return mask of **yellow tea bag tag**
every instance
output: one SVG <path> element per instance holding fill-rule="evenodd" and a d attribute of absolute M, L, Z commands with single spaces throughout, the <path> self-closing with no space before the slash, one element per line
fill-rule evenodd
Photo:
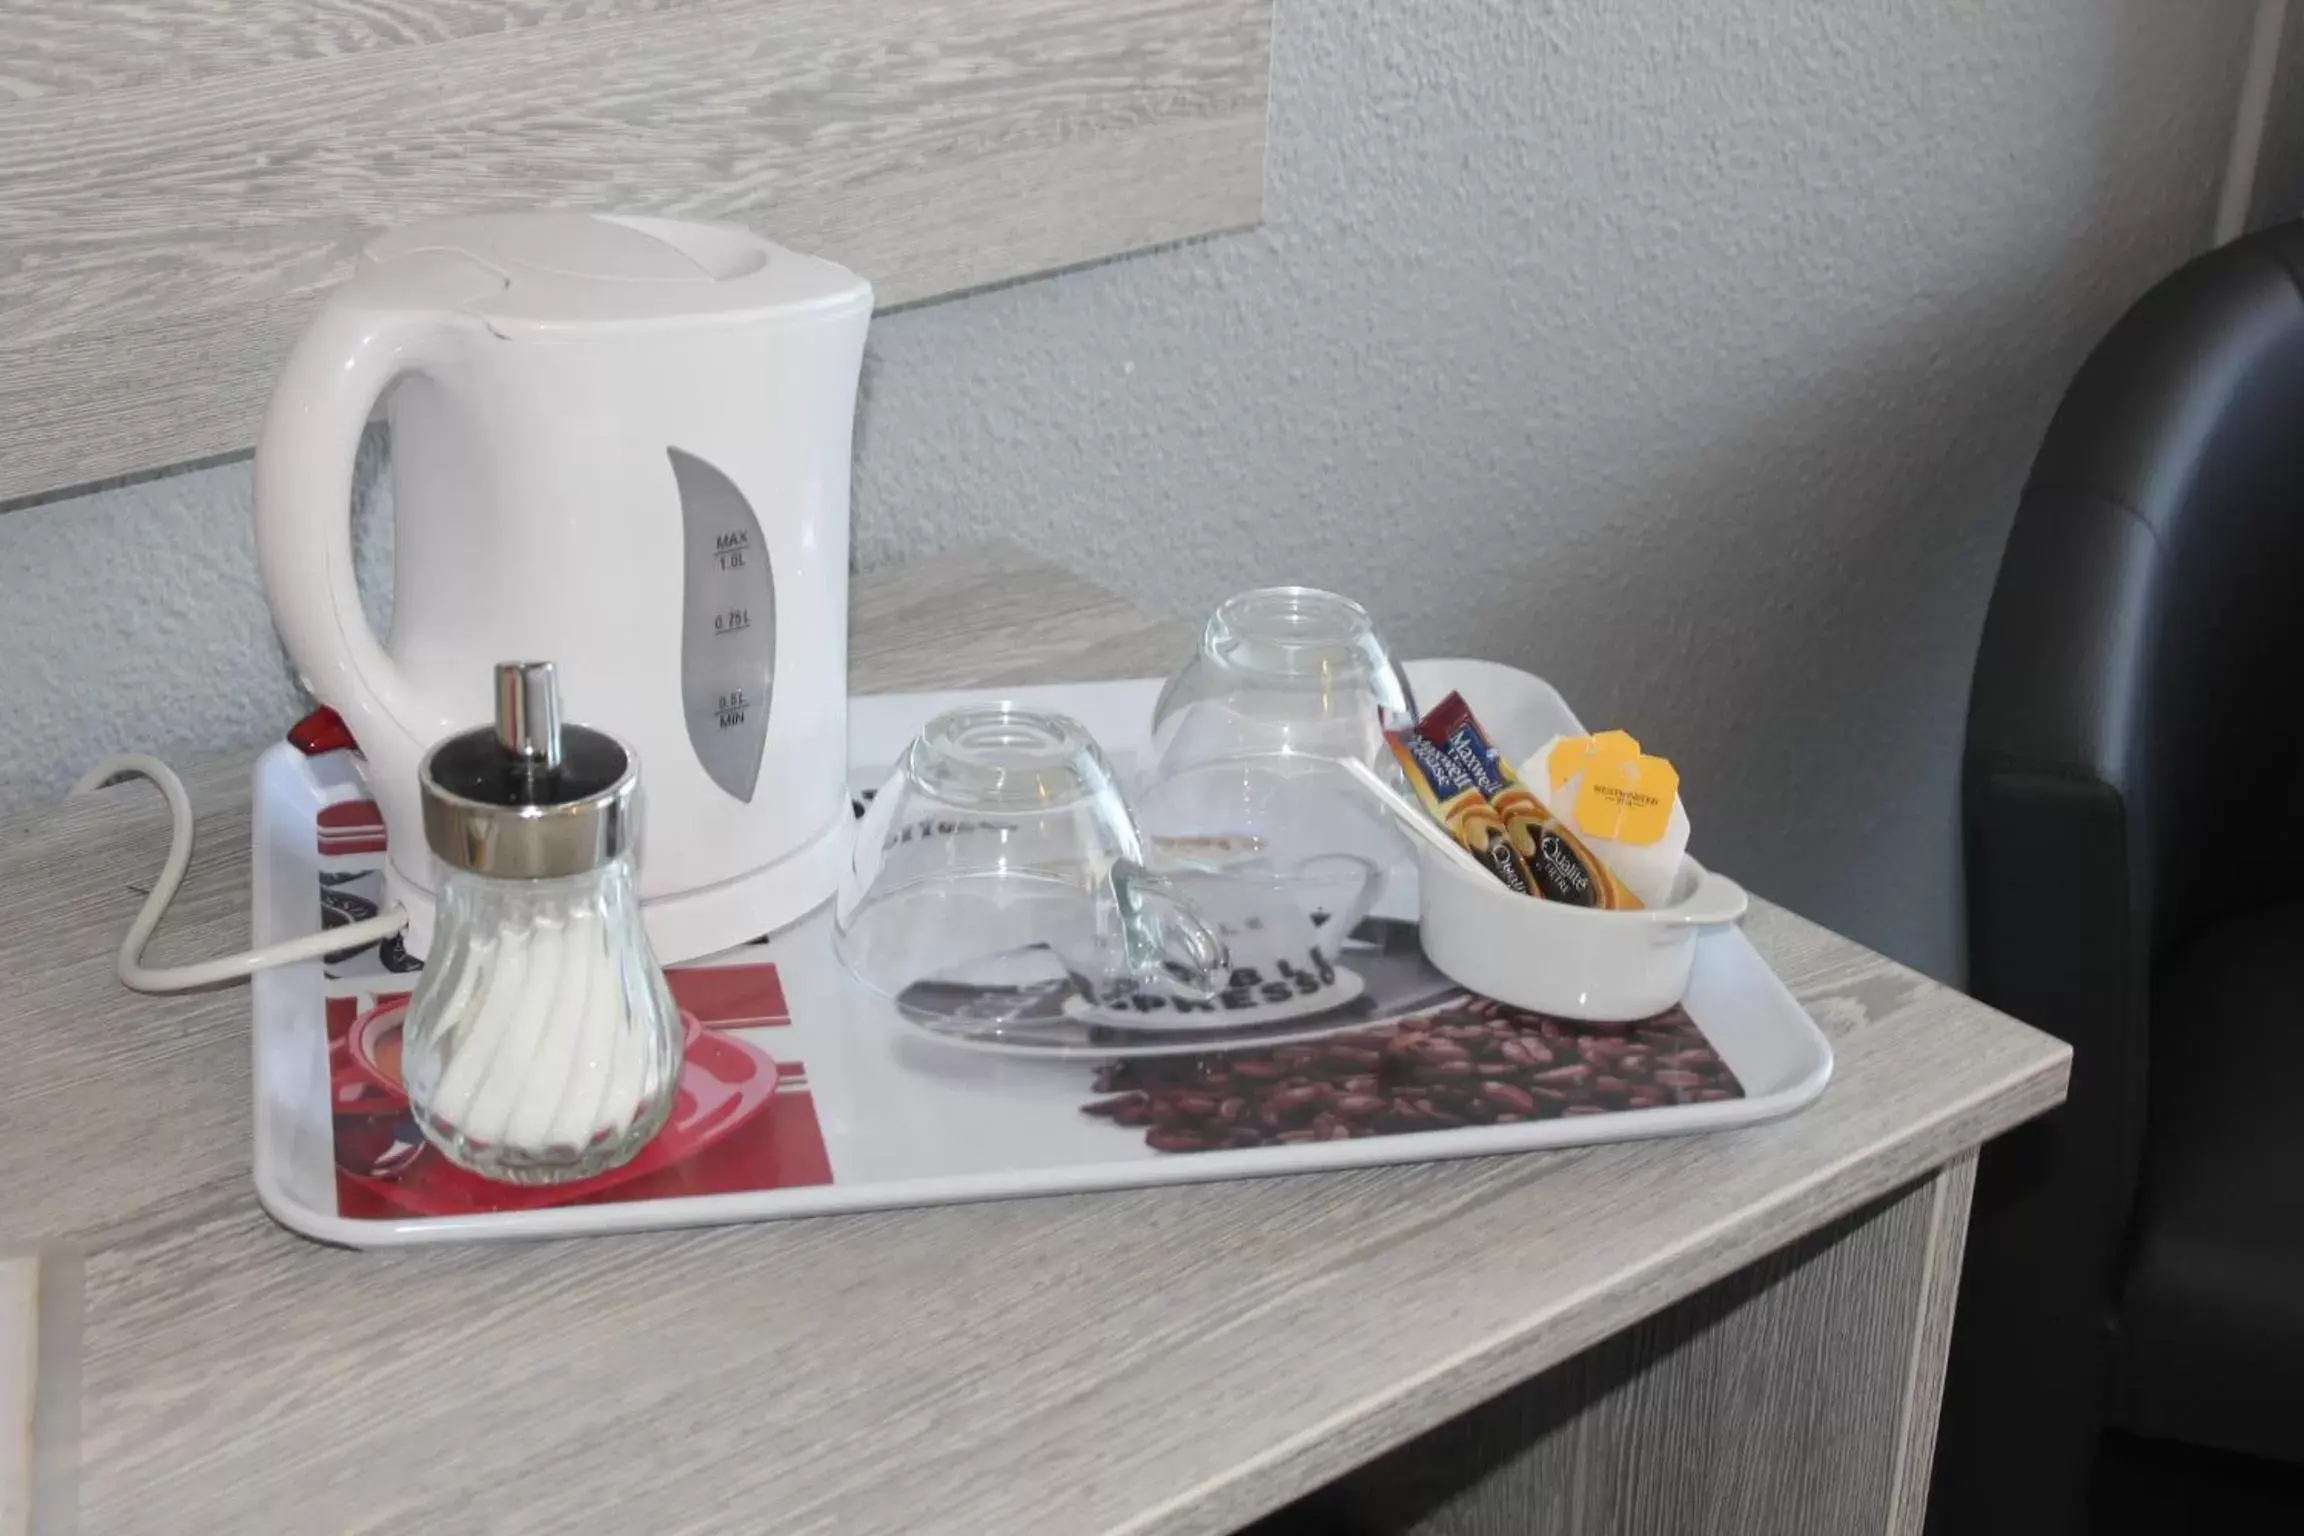
<path fill-rule="evenodd" d="M 1552 796 L 1558 797 L 1580 773 L 1597 764 L 1637 757 L 1640 751 L 1638 742 L 1623 730 L 1610 730 L 1590 736 L 1560 738 L 1548 756 L 1546 768 Z"/>
<path fill-rule="evenodd" d="M 1604 750 L 1597 747 L 1587 768 L 1575 809 L 1575 822 L 1589 835 L 1637 846 L 1653 845 L 1664 837 L 1678 793 L 1678 773 L 1666 759 L 1638 754 Z"/>
<path fill-rule="evenodd" d="M 1621 730 L 1611 730 L 1598 733 L 1591 738 L 1592 754 L 1592 765 L 1615 762 L 1638 757 L 1641 753 L 1640 745 L 1630 734 Z"/>

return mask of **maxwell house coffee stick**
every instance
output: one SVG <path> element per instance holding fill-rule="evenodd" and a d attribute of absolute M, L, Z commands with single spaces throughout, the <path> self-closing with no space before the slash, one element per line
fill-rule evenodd
<path fill-rule="evenodd" d="M 1482 793 L 1503 823 L 1506 838 L 1527 867 L 1538 895 L 1571 905 L 1612 910 L 1638 909 L 1643 905 L 1519 779 L 1508 762 L 1496 751 L 1460 694 L 1453 693 L 1422 717 L 1415 733 Z"/>
<path fill-rule="evenodd" d="M 1387 732 L 1387 740 L 1417 796 L 1451 836 L 1508 887 L 1523 895 L 1534 895 L 1529 871 L 1507 836 L 1503 821 L 1478 785 L 1425 740 L 1411 731 Z"/>

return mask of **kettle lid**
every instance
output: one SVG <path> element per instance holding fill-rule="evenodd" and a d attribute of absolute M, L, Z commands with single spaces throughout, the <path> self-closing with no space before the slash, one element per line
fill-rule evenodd
<path fill-rule="evenodd" d="M 458 217 L 415 225 L 380 237 L 363 252 L 360 269 L 367 273 L 416 256 L 455 256 L 496 273 L 503 285 L 464 306 L 505 336 L 560 334 L 598 327 L 630 328 L 707 319 L 767 318 L 848 312 L 871 304 L 871 285 L 836 263 L 801 254 L 737 228 L 648 217 L 568 212 L 526 212 Z"/>

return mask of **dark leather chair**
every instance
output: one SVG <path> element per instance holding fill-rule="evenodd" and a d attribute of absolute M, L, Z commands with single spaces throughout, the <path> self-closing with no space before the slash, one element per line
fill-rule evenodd
<path fill-rule="evenodd" d="M 1929 1527 L 1944 1536 L 2078 1532 L 2104 1432 L 2304 1464 L 2304 224 L 2258 234 L 2193 261 L 2140 300 L 2087 360 L 2055 417 L 2024 492 L 1985 624 L 1970 709 L 1963 781 L 1970 985 L 1974 995 L 2070 1042 L 2076 1051 L 2069 1103 L 1984 1153 L 1953 1348 Z"/>

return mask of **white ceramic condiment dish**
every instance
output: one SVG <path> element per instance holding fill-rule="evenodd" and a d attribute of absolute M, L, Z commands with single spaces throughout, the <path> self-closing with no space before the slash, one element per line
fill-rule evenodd
<path fill-rule="evenodd" d="M 1685 858 L 1672 904 L 1628 913 L 1585 909 L 1519 895 L 1484 872 L 1474 875 L 1419 842 L 1420 928 L 1423 951 L 1435 967 L 1462 986 L 1499 1001 L 1560 1018 L 1607 1021 L 1646 1018 L 1680 1003 L 1686 995 L 1699 937 L 1704 928 L 1733 924 L 1745 914 L 1749 898 L 1737 883 Z"/>

